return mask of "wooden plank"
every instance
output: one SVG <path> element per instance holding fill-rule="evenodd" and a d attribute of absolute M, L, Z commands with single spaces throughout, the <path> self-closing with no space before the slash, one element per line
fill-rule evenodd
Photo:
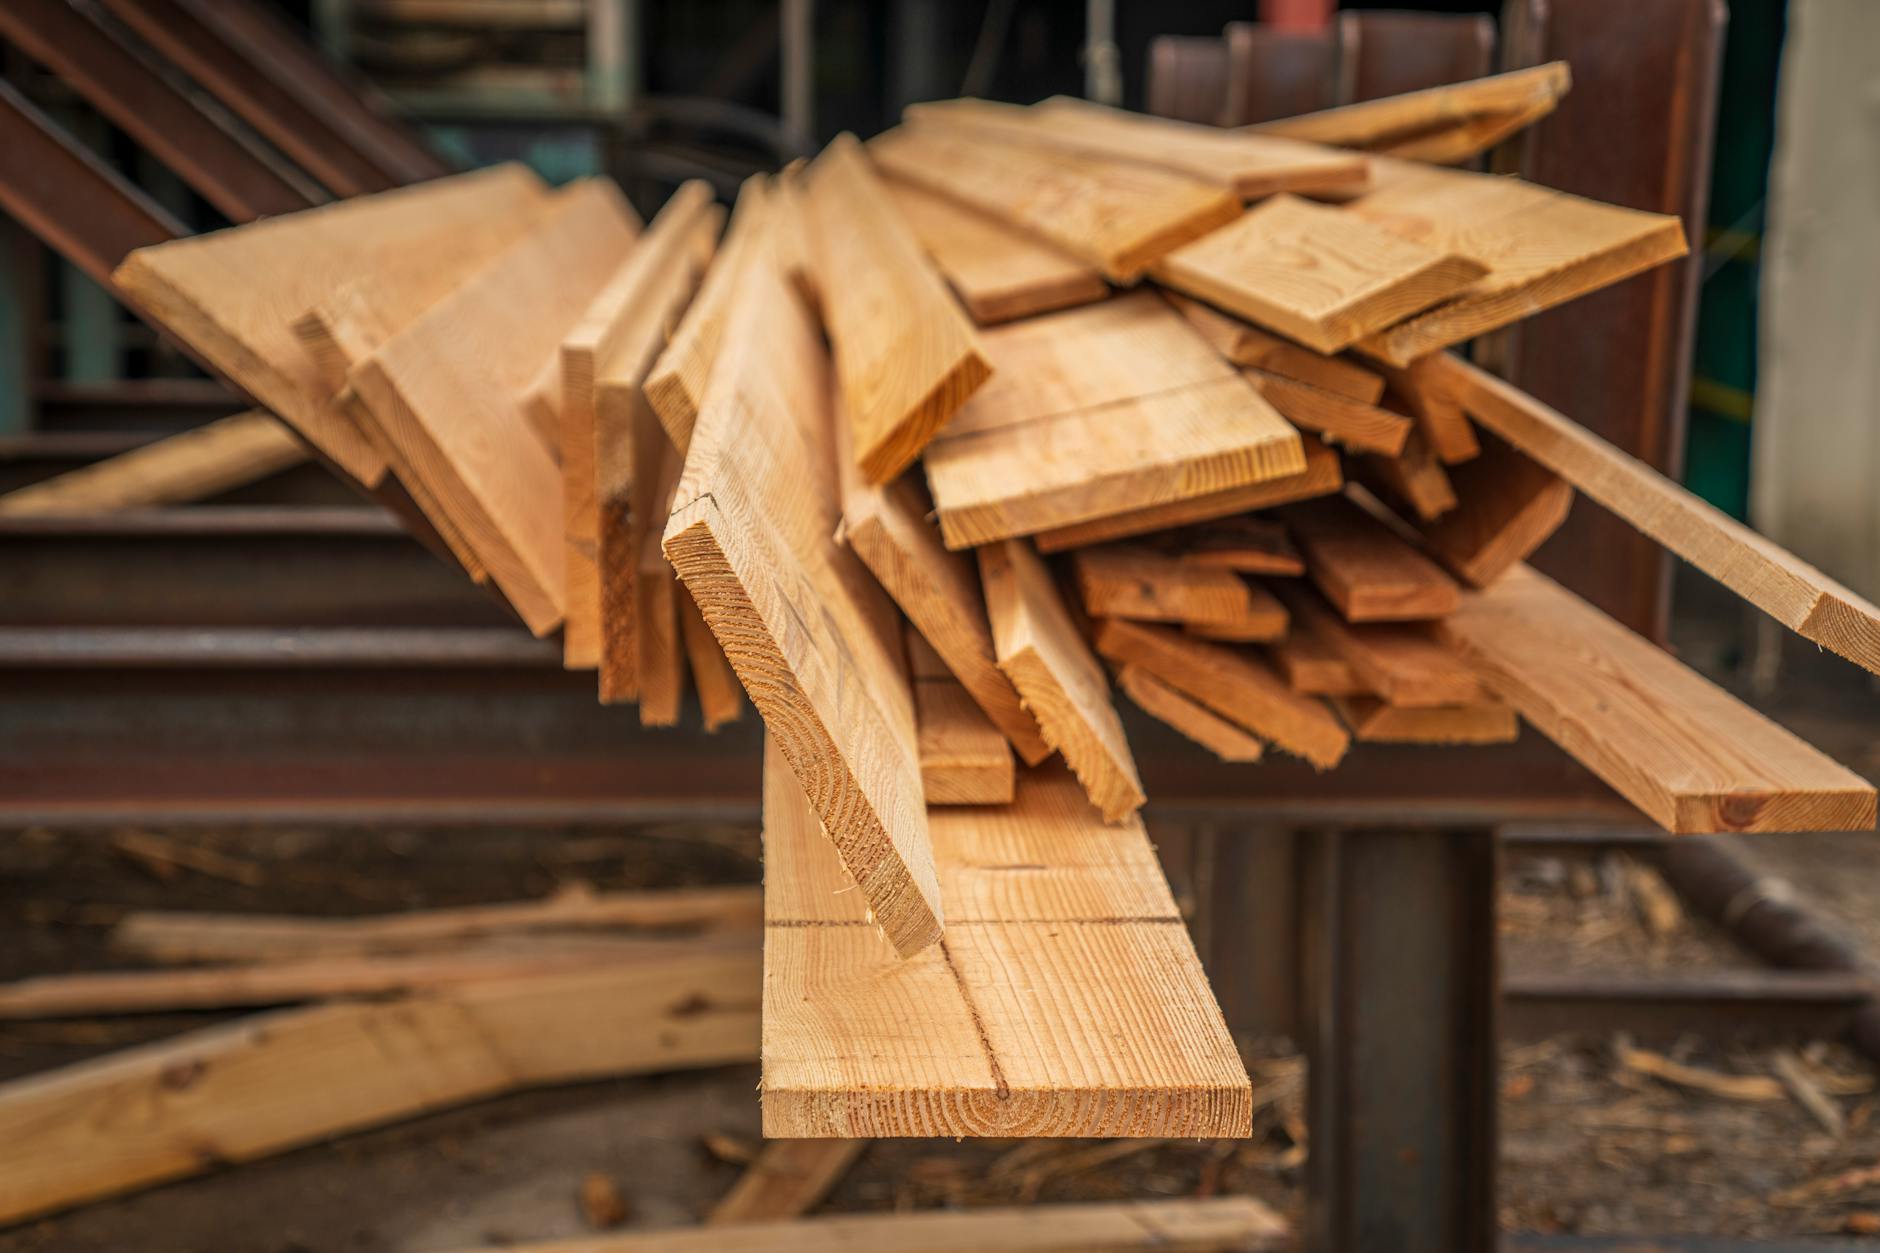
<path fill-rule="evenodd" d="M 705 1227 L 759 1223 L 769 1220 L 793 1218 L 815 1209 L 868 1146 L 867 1139 L 779 1139 L 768 1141 L 731 1190 L 713 1208 L 705 1220 Z"/>
<path fill-rule="evenodd" d="M 1355 679 L 1367 691 L 1396 706 L 1418 708 L 1479 703 L 1484 693 L 1476 676 L 1420 624 L 1385 623 L 1357 624 L 1346 622 L 1319 598 L 1304 588 L 1282 587 L 1276 592 L 1299 625 L 1345 661 Z"/>
<path fill-rule="evenodd" d="M 1864 598 L 1727 516 L 1561 414 L 1466 362 L 1444 357 L 1444 367 L 1464 390 L 1464 405 L 1479 422 L 1595 500 L 1799 634 L 1880 674 L 1880 610 Z"/>
<path fill-rule="evenodd" d="M 742 267 L 766 250 L 771 194 L 767 179 L 755 174 L 743 183 L 724 242 L 699 289 L 697 299 L 688 306 L 645 380 L 646 397 L 664 430 L 682 454 L 687 448 L 712 365 L 717 355 Z"/>
<path fill-rule="evenodd" d="M 1379 364 L 1377 368 L 1388 384 L 1394 406 L 1415 418 L 1419 430 L 1442 462 L 1451 465 L 1469 460 L 1480 452 L 1477 436 L 1462 407 L 1453 381 L 1444 369 L 1442 355 L 1431 354 L 1402 368 Z"/>
<path fill-rule="evenodd" d="M 1458 592 L 1455 582 L 1430 560 L 1349 499 L 1328 497 L 1287 506 L 1280 514 L 1304 554 L 1310 578 L 1349 622 L 1403 621 L 1438 617 L 1455 609 Z"/>
<path fill-rule="evenodd" d="M 1201 638 L 1225 642 L 1246 643 L 1264 643 L 1283 639 L 1289 629 L 1289 615 L 1283 604 L 1263 586 L 1256 582 L 1248 585 L 1249 599 L 1243 611 L 1231 619 L 1183 623 L 1185 631 Z"/>
<path fill-rule="evenodd" d="M 678 596 L 679 625 L 687 663 L 699 701 L 704 729 L 709 733 L 741 718 L 745 701 L 739 679 L 704 619 L 690 593 L 681 589 Z"/>
<path fill-rule="evenodd" d="M 1366 693 L 1368 689 L 1339 651 L 1308 622 L 1302 619 L 1291 618 L 1286 638 L 1270 645 L 1268 651 L 1279 671 L 1294 691 L 1316 695 L 1353 695 Z"/>
<path fill-rule="evenodd" d="M 684 183 L 667 201 L 618 271 L 595 296 L 560 345 L 557 379 L 561 389 L 557 431 L 563 490 L 566 619 L 564 623 L 564 665 L 571 669 L 596 669 L 601 651 L 600 541 L 601 515 L 597 453 L 602 433 L 597 422 L 597 382 L 605 373 L 613 386 L 622 372 L 631 386 L 647 367 L 645 357 L 689 297 L 697 280 L 695 261 L 702 249 L 707 257 L 715 240 L 721 211 L 713 204 L 710 186 L 700 179 Z M 657 306 L 657 313 L 648 317 L 648 303 Z"/>
<path fill-rule="evenodd" d="M 1130 1253 L 1136 1249 L 1168 1253 L 1277 1253 L 1292 1240 L 1287 1225 L 1263 1204 L 1242 1196 L 1198 1200 L 1138 1201 L 840 1215 L 803 1220 L 629 1233 L 511 1247 L 513 1253 L 819 1253 L 832 1249 L 876 1249 L 888 1253 L 956 1253 L 964 1248 L 994 1253 Z"/>
<path fill-rule="evenodd" d="M 1283 192 L 1326 193 L 1363 189 L 1369 176 L 1364 158 L 1314 145 L 1128 112 L 1060 95 L 1029 108 L 980 100 L 960 100 L 910 106 L 906 113 L 913 122 L 964 127 L 1016 142 L 1111 160 L 1125 160 L 1180 173 L 1249 201 Z"/>
<path fill-rule="evenodd" d="M 637 236 L 637 220 L 611 183 L 596 180 L 568 187 L 521 239 L 350 368 L 348 377 L 380 428 L 470 544 L 494 582 L 534 633 L 542 636 L 560 623 L 565 603 L 560 469 L 544 441 L 522 412 L 521 391 L 620 263 Z"/>
<path fill-rule="evenodd" d="M 1457 507 L 1458 497 L 1453 484 L 1441 461 L 1419 431 L 1411 430 L 1401 451 L 1396 456 L 1361 456 L 1354 459 L 1354 477 L 1401 516 L 1426 523 L 1435 521 Z"/>
<path fill-rule="evenodd" d="M 402 999 L 338 1004 L 255 1016 L 0 1085 L 0 1119 L 12 1130 L 0 1143 L 0 1221 L 13 1221 L 388 1122 L 519 1088 L 744 1061 L 758 1051 L 759 957 L 749 940 L 675 942 L 660 960 L 624 962 L 566 972 L 474 982 Z"/>
<path fill-rule="evenodd" d="M 1227 362 L 1310 384 L 1366 404 L 1374 404 L 1384 396 L 1384 376 L 1346 356 L 1331 357 L 1296 344 L 1179 292 L 1165 290 L 1162 294 Z"/>
<path fill-rule="evenodd" d="M 977 550 L 998 662 L 1037 721 L 1044 740 L 1062 755 L 1107 823 L 1120 821 L 1141 807 L 1146 797 L 1102 668 L 1061 599 L 1048 568 L 1025 541 L 1006 541 Z"/>
<path fill-rule="evenodd" d="M 308 460 L 308 449 L 279 420 L 262 410 L 248 410 L 0 495 L 0 517 L 35 517 L 85 515 L 194 502 L 258 480 Z"/>
<path fill-rule="evenodd" d="M 1118 674 L 1119 685 L 1141 709 L 1227 762 L 1254 762 L 1260 760 L 1264 751 L 1263 742 L 1232 722 L 1216 714 L 1138 666 L 1124 664 Z"/>
<path fill-rule="evenodd" d="M 917 679 L 913 682 L 923 787 L 928 805 L 973 804 L 1007 804 L 1013 799 L 1015 784 L 1013 756 L 1006 740 L 949 672 Z"/>
<path fill-rule="evenodd" d="M 905 1136 L 1245 1135 L 1251 1118 L 1249 1084 L 1139 818 L 1103 824 L 1068 771 L 1056 766 L 1023 773 L 1012 806 L 935 809 L 931 818 L 936 860 L 955 917 L 943 943 L 904 960 L 871 934 L 866 915 L 773 738 L 765 767 L 766 932 L 763 1031 L 763 1116 L 766 1135 L 805 1137 Z"/>
<path fill-rule="evenodd" d="M 852 451 L 869 482 L 881 483 L 898 476 L 988 377 L 990 368 L 972 325 L 954 301 L 853 135 L 844 134 L 831 143 L 811 166 L 806 177 L 808 233 L 822 310 L 851 427 Z"/>
<path fill-rule="evenodd" d="M 804 170 L 808 162 L 799 157 L 792 160 L 778 173 L 772 186 L 771 222 L 767 231 L 772 262 L 811 312 L 820 317 L 820 296 L 817 290 L 808 231 Z"/>
<path fill-rule="evenodd" d="M 664 527 L 677 491 L 682 462 L 677 451 L 656 427 L 651 433 L 658 446 L 658 477 L 642 480 L 658 484 L 649 492 L 640 493 L 634 507 L 648 520 L 641 536 L 635 583 L 634 627 L 636 682 L 641 725 L 664 727 L 678 725 L 685 687 L 686 659 L 680 632 L 679 602 L 688 596 L 662 547 Z"/>
<path fill-rule="evenodd" d="M 985 326 L 1105 299 L 1111 290 L 1098 269 L 997 220 L 900 179 L 886 182 L 901 216 L 978 324 Z"/>
<path fill-rule="evenodd" d="M 1396 706 L 1366 694 L 1334 697 L 1334 706 L 1360 742 L 1472 745 L 1511 742 L 1518 738 L 1519 728 L 1515 713 L 1509 706 L 1491 699 L 1465 705 L 1425 707 Z"/>
<path fill-rule="evenodd" d="M 1267 401 L 1292 424 L 1351 450 L 1394 456 L 1401 452 L 1413 426 L 1410 418 L 1377 405 L 1360 402 L 1312 384 L 1250 368 L 1245 375 Z"/>
<path fill-rule="evenodd" d="M 1247 516 L 1239 516 L 1207 522 L 1165 534 L 1161 544 L 1188 564 L 1233 570 L 1245 574 L 1296 576 L 1304 574 L 1304 562 L 1282 525 L 1269 519 Z"/>
<path fill-rule="evenodd" d="M 1566 61 L 1556 61 L 1544 65 L 1266 122 L 1247 128 L 1254 133 L 1342 147 L 1376 150 L 1396 150 L 1403 158 L 1429 161 L 1462 159 L 1475 154 L 1451 147 L 1435 148 L 1429 142 L 1487 119 L 1515 118 L 1524 126 L 1550 112 L 1571 87 L 1571 74 Z"/>
<path fill-rule="evenodd" d="M 1344 483 L 1339 455 L 1314 437 L 1306 436 L 1300 441 L 1307 461 L 1304 471 L 1241 487 L 1197 495 L 1178 501 L 1126 510 L 1084 523 L 1044 530 L 1032 537 L 1042 552 L 1051 553 L 1204 521 L 1339 492 Z"/>
<path fill-rule="evenodd" d="M 856 556 L 836 541 L 840 510 L 834 451 L 837 393 L 807 310 L 769 266 L 747 266 L 687 458 L 663 545 L 828 831 L 841 859 L 897 951 L 911 956 L 938 940 L 943 924 L 920 781 L 912 698 L 903 666 L 899 618 Z"/>
<path fill-rule="evenodd" d="M 921 123 L 900 126 L 870 141 L 869 154 L 886 173 L 979 211 L 1047 241 L 1099 269 L 1112 283 L 1132 284 L 1158 256 L 1239 216 L 1240 204 L 1232 193 L 1189 177 L 1138 164 L 1000 141 L 952 126 Z"/>
<path fill-rule="evenodd" d="M 1875 791 L 1870 784 L 1697 675 L 1654 646 L 1538 573 L 1520 566 L 1483 591 L 1467 593 L 1461 608 L 1438 626 L 1443 638 L 1466 658 L 1492 692 L 1669 832 L 1679 833 L 1870 829 L 1875 825 Z"/>
<path fill-rule="evenodd" d="M 1072 556 L 1072 564 L 1085 611 L 1093 617 L 1121 617 L 1162 622 L 1231 624 L 1241 622 L 1255 612 L 1252 585 L 1232 570 L 1218 566 L 1185 562 L 1181 557 L 1141 544 L 1113 544 L 1077 550 Z"/>
<path fill-rule="evenodd" d="M 378 485 L 388 466 L 360 429 L 334 402 L 334 392 L 292 330 L 292 322 L 351 279 L 378 273 L 388 288 L 408 295 L 410 301 L 380 314 L 395 329 L 520 235 L 543 208 L 548 191 L 524 166 L 511 164 L 136 250 L 122 262 L 111 279 L 169 332 L 291 426 L 338 466 L 368 486 Z"/>
<path fill-rule="evenodd" d="M 1460 293 L 1489 272 L 1484 264 L 1454 252 L 1409 240 L 1346 210 L 1283 195 L 1268 199 L 1225 226 L 1164 255 L 1150 270 L 1157 280 L 1325 354 L 1337 353 L 1364 338 Z"/>
<path fill-rule="evenodd" d="M 1434 522 L 1420 527 L 1425 549 L 1460 580 L 1474 587 L 1485 587 L 1535 551 L 1564 523 L 1573 503 L 1573 489 L 1562 479 L 1492 434 L 1483 439 L 1479 457 L 1449 471 L 1459 505 Z"/>
<path fill-rule="evenodd" d="M 1246 651 L 1204 641 L 1158 626 L 1111 619 L 1098 624 L 1096 647 L 1103 656 L 1120 665 L 1136 665 L 1206 707 L 1324 770 L 1341 761 L 1350 738 L 1324 703 L 1293 691 L 1269 666 Z"/>

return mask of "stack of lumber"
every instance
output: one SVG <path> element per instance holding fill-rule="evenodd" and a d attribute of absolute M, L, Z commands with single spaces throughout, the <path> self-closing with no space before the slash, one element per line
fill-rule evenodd
<path fill-rule="evenodd" d="M 637 700 L 645 722 L 676 722 L 689 670 L 708 726 L 752 703 L 766 724 L 765 1119 L 772 1135 L 1226 1135 L 1248 1126 L 1248 1084 L 1137 814 L 1147 798 L 1112 687 L 1207 750 L 1254 769 L 1277 753 L 1335 769 L 1363 740 L 1466 746 L 1513 738 L 1526 721 L 1672 832 L 1872 827 L 1875 789 L 1524 565 L 1583 492 L 1811 639 L 1880 671 L 1880 611 L 1451 350 L 1458 344 L 1685 254 L 1677 219 L 1587 201 L 1523 182 L 1268 134 L 1211 130 L 1055 99 L 1029 108 L 969 101 L 923 106 L 866 146 L 844 135 L 809 164 L 746 183 L 728 220 L 690 185 L 643 227 L 604 183 L 548 191 L 512 169 L 466 176 L 136 252 L 117 276 L 128 291 L 345 469 L 399 480 L 463 563 L 540 635 L 561 629 L 569 667 L 596 669 L 600 698 Z"/>

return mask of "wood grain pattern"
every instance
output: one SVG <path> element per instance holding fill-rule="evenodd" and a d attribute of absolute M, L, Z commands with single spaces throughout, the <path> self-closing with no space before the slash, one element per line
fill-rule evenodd
<path fill-rule="evenodd" d="M 1260 740 L 1232 722 L 1216 714 L 1138 666 L 1124 664 L 1118 673 L 1118 684 L 1141 709 L 1213 753 L 1222 760 L 1236 762 L 1256 762 L 1263 756 L 1264 746 Z"/>
<path fill-rule="evenodd" d="M 1486 590 L 1466 593 L 1462 608 L 1438 626 L 1444 640 L 1465 657 L 1491 691 L 1670 833 L 1871 829 L 1876 824 L 1874 787 L 1527 566 L 1515 568 Z"/>
<path fill-rule="evenodd" d="M 709 733 L 741 718 L 745 703 L 743 691 L 737 676 L 690 594 L 681 589 L 678 596 L 679 625 L 687 664 L 699 702 L 704 729 Z"/>
<path fill-rule="evenodd" d="M 991 370 L 976 334 L 905 222 L 856 139 L 846 133 L 831 143 L 808 169 L 806 202 L 811 251 L 821 306 L 850 423 L 852 451 L 869 482 L 887 482 L 908 467 L 935 434 L 986 380 Z"/>
<path fill-rule="evenodd" d="M 682 461 L 662 432 L 655 430 L 659 468 L 657 477 L 641 481 L 656 484 L 650 492 L 642 492 L 633 508 L 648 519 L 642 537 L 635 580 L 635 615 L 636 675 L 640 720 L 643 726 L 671 727 L 678 724 L 685 690 L 686 656 L 680 633 L 680 602 L 688 597 L 663 549 L 663 533 L 678 487 Z"/>
<path fill-rule="evenodd" d="M 1162 539 L 1162 547 L 1176 554 L 1186 563 L 1232 570 L 1247 574 L 1298 576 L 1304 573 L 1304 562 L 1282 525 L 1272 520 L 1249 515 L 1216 520 L 1166 533 Z"/>
<path fill-rule="evenodd" d="M 1150 270 L 1155 279 L 1327 355 L 1454 296 L 1489 272 L 1480 261 L 1410 240 L 1350 212 L 1284 195 L 1269 198 L 1232 222 L 1163 256 Z"/>
<path fill-rule="evenodd" d="M 1245 376 L 1268 402 L 1292 425 L 1312 432 L 1347 449 L 1393 456 L 1400 454 L 1413 427 L 1410 418 L 1375 404 L 1360 402 L 1312 384 L 1250 368 Z"/>
<path fill-rule="evenodd" d="M 1269 646 L 1268 654 L 1294 691 L 1316 695 L 1351 695 L 1368 693 L 1368 688 L 1357 676 L 1342 654 L 1309 622 L 1299 618 L 1291 618 L 1287 636 Z"/>
<path fill-rule="evenodd" d="M 1196 701 L 1290 753 L 1305 758 L 1320 770 L 1336 766 L 1349 746 L 1349 736 L 1324 703 L 1294 691 L 1267 665 L 1249 652 L 1193 638 L 1165 627 L 1112 619 L 1098 623 L 1096 646 L 1100 654 L 1119 665 L 1136 665 Z"/>
<path fill-rule="evenodd" d="M 1331 357 L 1292 342 L 1181 293 L 1165 290 L 1161 294 L 1225 360 L 1235 365 L 1258 368 L 1264 372 L 1310 384 L 1366 404 L 1375 404 L 1384 395 L 1385 377 L 1347 356 Z"/>
<path fill-rule="evenodd" d="M 977 550 L 998 663 L 1039 725 L 1044 741 L 1061 754 L 1106 822 L 1118 822 L 1144 804 L 1145 794 L 1101 665 L 1062 601 L 1050 573 L 1034 550 L 1025 541 L 1004 541 Z"/>
<path fill-rule="evenodd" d="M 1364 456 L 1356 458 L 1350 467 L 1356 479 L 1400 516 L 1426 523 L 1435 521 L 1456 508 L 1458 501 L 1456 489 L 1442 462 L 1418 430 L 1411 430 L 1402 449 L 1396 456 Z"/>
<path fill-rule="evenodd" d="M 1519 737 L 1518 719 L 1512 709 L 1499 701 L 1488 698 L 1469 705 L 1418 707 L 1395 706 L 1369 695 L 1336 696 L 1334 706 L 1360 742 L 1472 745 L 1512 742 Z"/>
<path fill-rule="evenodd" d="M 888 174 L 960 203 L 1049 242 L 1097 268 L 1113 283 L 1131 284 L 1162 254 L 1238 216 L 1239 200 L 1228 191 L 1190 177 L 1139 164 L 1007 142 L 948 125 L 917 123 L 898 127 L 870 141 L 869 153 Z"/>
<path fill-rule="evenodd" d="M 985 326 L 1105 299 L 1111 289 L 1098 269 L 999 221 L 897 178 L 886 183 L 904 220 L 977 323 Z"/>
<path fill-rule="evenodd" d="M 1085 611 L 1093 617 L 1121 617 L 1162 622 L 1234 624 L 1247 618 L 1255 611 L 1252 585 L 1229 568 L 1185 562 L 1181 557 L 1141 544 L 1114 544 L 1076 550 L 1071 560 Z"/>
<path fill-rule="evenodd" d="M 1392 407 L 1411 415 L 1431 448 L 1445 464 L 1454 465 L 1475 457 L 1479 451 L 1477 436 L 1461 405 L 1456 383 L 1444 366 L 1445 356 L 1432 354 L 1401 368 L 1378 363 L 1376 369 L 1388 383 Z"/>
<path fill-rule="evenodd" d="M 1348 623 L 1308 589 L 1287 586 L 1276 591 L 1300 627 L 1344 661 L 1361 688 L 1395 706 L 1418 708 L 1478 703 L 1484 696 L 1475 674 L 1432 636 L 1424 625 L 1412 623 Z"/>
<path fill-rule="evenodd" d="M 1404 621 L 1437 617 L 1452 611 L 1457 604 L 1458 586 L 1437 565 L 1348 498 L 1327 497 L 1288 506 L 1280 513 L 1305 558 L 1310 579 L 1350 622 Z"/>
<path fill-rule="evenodd" d="M 1485 119 L 1515 118 L 1520 126 L 1547 115 L 1572 86 L 1567 62 L 1557 62 L 1261 123 L 1249 128 L 1250 132 L 1342 147 L 1394 152 L 1406 159 L 1430 161 L 1458 161 L 1476 153 L 1455 145 L 1436 146 L 1436 141 Z"/>
<path fill-rule="evenodd" d="M 796 1217 L 816 1208 L 867 1147 L 867 1139 L 835 1140 L 779 1139 L 768 1141 L 730 1191 L 713 1208 L 704 1221 L 708 1228 Z"/>
<path fill-rule="evenodd" d="M 1250 1119 L 1250 1087 L 1140 820 L 1101 824 L 1075 780 L 1059 766 L 1023 772 L 1012 806 L 933 810 L 931 821 L 936 861 L 953 917 L 944 941 L 908 959 L 899 958 L 866 927 L 864 907 L 817 828 L 816 818 L 772 739 L 765 770 L 766 933 L 763 1032 L 763 1116 L 766 1135 L 808 1137 L 902 1135 L 1245 1135 Z"/>
<path fill-rule="evenodd" d="M 370 487 L 381 481 L 388 465 L 349 416 L 334 403 L 334 389 L 292 329 L 296 320 L 349 280 L 376 273 L 390 289 L 411 294 L 403 309 L 382 308 L 381 316 L 394 330 L 520 235 L 542 209 L 549 195 L 539 178 L 514 163 L 133 251 L 113 274 L 113 282 L 169 332 L 295 429 L 339 467 Z"/>
<path fill-rule="evenodd" d="M 1573 491 L 1567 482 L 1492 434 L 1480 441 L 1480 456 L 1449 471 L 1459 505 L 1432 523 L 1419 527 L 1425 549 L 1458 578 L 1473 587 L 1485 587 L 1538 549 L 1563 524 L 1573 504 Z"/>
<path fill-rule="evenodd" d="M 0 517 L 42 517 L 96 514 L 193 502 L 256 481 L 306 461 L 310 453 L 282 422 L 263 410 L 247 410 L 0 495 Z"/>
<path fill-rule="evenodd" d="M 1696 497 L 1561 414 L 1465 362 L 1445 356 L 1443 366 L 1463 389 L 1467 410 L 1485 426 L 1595 500 L 1799 634 L 1880 674 L 1880 608 Z"/>
<path fill-rule="evenodd" d="M 873 916 L 901 955 L 917 954 L 940 937 L 943 923 L 921 788 L 915 726 L 898 616 L 855 555 L 835 541 L 841 507 L 834 452 L 837 393 L 808 312 L 771 266 L 747 266 L 687 458 L 663 545 L 821 820 Z"/>
<path fill-rule="evenodd" d="M 1007 741 L 950 673 L 915 678 L 914 687 L 920 763 L 924 790 L 928 805 L 1007 804 L 1014 798 L 1015 774 L 1012 753 Z"/>

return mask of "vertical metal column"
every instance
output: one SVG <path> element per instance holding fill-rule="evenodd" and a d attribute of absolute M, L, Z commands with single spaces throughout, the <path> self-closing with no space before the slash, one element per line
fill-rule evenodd
<path fill-rule="evenodd" d="M 1300 939 L 1308 1081 L 1307 1249 L 1317 1253 L 1386 1250 L 1396 1253 L 1488 1253 L 1495 1247 L 1497 966 L 1494 897 L 1498 838 L 1490 831 L 1355 830 L 1304 835 Z"/>

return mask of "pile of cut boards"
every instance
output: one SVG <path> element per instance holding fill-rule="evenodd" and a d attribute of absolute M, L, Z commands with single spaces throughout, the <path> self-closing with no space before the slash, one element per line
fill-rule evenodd
<path fill-rule="evenodd" d="M 1219 756 L 1252 764 L 1277 750 L 1331 770 L 1358 739 L 1468 745 L 1512 738 L 1525 719 L 1671 832 L 1857 829 L 1875 824 L 1874 788 L 1523 564 L 1583 492 L 1812 640 L 1880 670 L 1880 610 L 1451 350 L 1465 341 L 1685 254 L 1679 222 L 1502 178 L 1260 133 L 1198 128 L 1057 98 L 1029 108 L 968 100 L 921 106 L 868 145 L 844 135 L 808 164 L 747 182 L 726 224 L 701 184 L 682 187 L 644 228 L 607 182 L 550 191 L 518 168 L 498 168 L 142 250 L 116 276 L 140 305 L 362 483 L 407 495 L 445 548 L 540 635 L 562 630 L 568 667 L 596 669 L 601 700 L 636 700 L 646 723 L 676 722 L 688 667 L 709 727 L 753 702 L 766 725 L 765 1127 L 773 1136 L 1233 1134 L 1246 1130 L 1249 1087 L 1137 814 L 1145 797 L 1111 687 Z M 1371 133 L 1362 111 L 1342 110 L 1318 135 Z"/>

